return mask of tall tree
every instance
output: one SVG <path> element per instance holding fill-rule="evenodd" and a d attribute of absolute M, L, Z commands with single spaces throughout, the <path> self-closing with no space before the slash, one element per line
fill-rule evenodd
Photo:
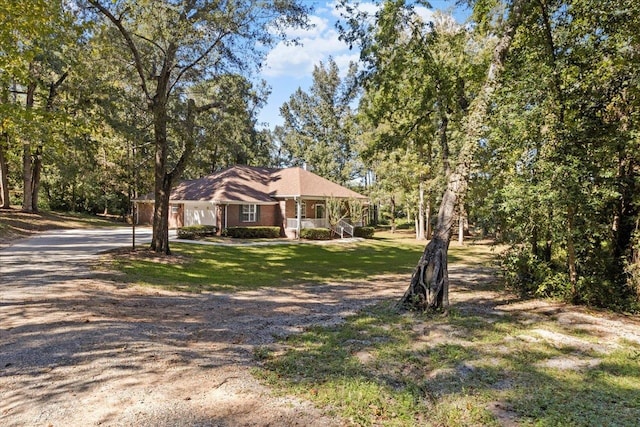
<path fill-rule="evenodd" d="M 473 156 L 480 142 L 490 100 L 497 86 L 504 62 L 522 17 L 523 9 L 531 1 L 527 0 L 515 0 L 508 4 L 508 11 L 502 23 L 496 30 L 498 37 L 484 80 L 476 95 L 464 110 L 463 126 L 459 141 L 458 158 L 449 160 L 447 155 L 444 167 L 447 185 L 441 200 L 437 218 L 437 223 L 431 240 L 427 245 L 414 271 L 408 288 L 400 302 L 403 307 L 424 309 L 428 308 L 448 310 L 448 285 L 447 254 L 455 212 L 467 188 L 467 182 L 472 166 Z M 416 25 L 421 23 L 404 0 L 385 2 L 376 17 L 376 24 L 372 28 L 367 26 L 370 21 L 364 18 L 347 2 L 343 2 L 343 7 L 351 15 L 349 21 L 351 28 L 346 37 L 349 41 L 363 43 L 362 57 L 368 65 L 368 72 L 374 78 L 381 73 L 388 72 L 382 82 L 392 85 L 395 80 L 391 78 L 398 67 L 385 68 L 387 58 L 393 58 L 394 45 L 407 37 L 425 34 L 430 30 L 424 25 Z M 448 119 L 447 107 L 435 111 L 440 113 L 440 135 L 444 138 L 449 136 L 446 128 Z M 435 105 L 444 107 L 444 96 Z M 430 76 L 437 79 L 438 74 L 434 73 Z M 445 164 L 454 162 L 455 166 L 449 166 Z"/>
<path fill-rule="evenodd" d="M 137 86 L 146 101 L 146 107 L 153 118 L 153 132 L 155 147 L 155 181 L 154 190 L 155 202 L 151 250 L 169 254 L 168 226 L 169 198 L 172 184 L 184 171 L 195 144 L 195 124 L 197 114 L 223 106 L 219 100 L 213 98 L 198 106 L 189 89 L 193 83 L 204 80 L 215 80 L 231 71 L 245 71 L 258 65 L 265 47 L 273 43 L 278 36 L 284 36 L 283 29 L 288 26 L 306 26 L 306 8 L 294 0 L 285 0 L 274 2 L 236 0 L 224 2 L 185 0 L 181 1 L 121 0 L 113 2 L 87 0 L 89 4 L 108 20 L 120 33 L 123 44 L 121 55 L 129 57 L 137 75 Z M 180 152 L 171 163 L 169 155 L 172 147 Z M 170 136 L 170 124 L 175 124 L 175 141 Z"/>
<path fill-rule="evenodd" d="M 270 139 L 266 133 L 257 130 L 257 113 L 263 105 L 268 94 L 265 84 L 253 85 L 251 81 L 240 75 L 233 75 L 221 76 L 220 81 L 208 88 L 202 88 L 197 91 L 203 93 L 214 92 L 218 98 L 223 99 L 225 108 L 211 111 L 201 115 L 196 122 L 202 131 L 198 133 L 193 160 L 185 172 L 186 177 L 196 178 L 235 164 L 262 166 L 270 165 L 271 161 Z M 204 98 L 202 94 L 198 95 Z"/>
<path fill-rule="evenodd" d="M 2 89 L 0 100 L 0 110 L 3 116 L 0 125 L 4 141 L 0 146 L 1 153 L 0 158 L 0 183 L 3 195 L 3 205 L 7 203 L 6 197 L 8 168 L 6 162 L 9 141 L 16 145 L 21 144 L 23 173 L 23 210 L 38 211 L 38 198 L 44 147 L 51 142 L 64 119 L 56 116 L 55 105 L 62 85 L 67 78 L 73 60 L 74 46 L 78 41 L 80 31 L 73 15 L 62 0 L 48 1 L 36 0 L 27 4 L 23 2 L 4 2 L 0 8 L 0 15 L 4 20 L 0 34 L 4 54 L 0 56 L 0 82 Z"/>
<path fill-rule="evenodd" d="M 280 109 L 285 123 L 278 132 L 282 136 L 283 150 L 288 154 L 290 164 L 301 166 L 305 164 L 312 171 L 326 178 L 345 184 L 354 179 L 359 171 L 356 162 L 355 144 L 356 138 L 354 116 L 351 105 L 357 94 L 352 83 L 355 71 L 352 65 L 346 78 L 342 79 L 336 63 L 331 57 L 326 64 L 322 63 L 314 67 L 312 88 L 306 93 L 300 87 Z"/>
<path fill-rule="evenodd" d="M 506 83 L 497 96 L 491 119 L 491 133 L 487 140 L 486 153 L 490 166 L 489 198 L 504 230 L 510 230 L 501 237 L 517 247 L 510 266 L 528 271 L 509 271 L 522 291 L 561 297 L 571 301 L 608 306 L 623 306 L 637 293 L 628 283 L 627 268 L 632 261 L 633 247 L 632 239 L 638 218 L 637 202 L 639 166 L 637 124 L 632 118 L 637 112 L 638 63 L 637 35 L 629 30 L 637 24 L 638 5 L 623 0 L 610 3 L 606 10 L 592 0 L 536 1 L 518 39 L 505 76 Z"/>

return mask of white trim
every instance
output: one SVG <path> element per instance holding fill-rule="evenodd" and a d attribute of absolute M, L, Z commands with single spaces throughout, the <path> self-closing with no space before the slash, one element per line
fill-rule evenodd
<path fill-rule="evenodd" d="M 240 207 L 241 223 L 254 223 L 258 221 L 258 212 L 256 204 L 241 204 Z M 249 208 L 247 212 L 245 212 L 245 207 Z M 244 218 L 246 214 L 246 219 Z"/>

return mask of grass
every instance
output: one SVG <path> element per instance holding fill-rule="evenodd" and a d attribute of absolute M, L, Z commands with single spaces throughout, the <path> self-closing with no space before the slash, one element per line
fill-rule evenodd
<path fill-rule="evenodd" d="M 369 279 L 374 276 L 390 274 L 410 274 L 421 254 L 425 243 L 416 241 L 411 233 L 383 233 L 375 239 L 352 244 L 337 243 L 324 245 L 291 243 L 268 246 L 213 246 L 175 243 L 171 245 L 172 252 L 187 262 L 159 264 L 150 259 L 115 259 L 113 266 L 126 274 L 125 280 L 137 284 L 177 291 L 194 292 L 219 291 L 230 291 L 268 286 L 286 286 L 304 283 L 325 283 L 335 281 Z M 461 263 L 470 262 L 487 263 L 494 257 L 487 245 L 469 245 L 462 247 L 452 244 L 449 256 L 450 262 Z"/>
<path fill-rule="evenodd" d="M 454 306 L 449 317 L 413 313 L 400 315 L 391 310 L 395 300 L 364 310 L 338 326 L 309 328 L 302 333 L 282 338 L 277 344 L 255 348 L 255 356 L 259 366 L 253 373 L 278 393 L 309 399 L 328 413 L 338 415 L 355 426 L 498 426 L 515 420 L 523 426 L 633 426 L 640 420 L 640 345 L 631 341 L 618 341 L 614 351 L 600 353 L 586 345 L 583 349 L 572 346 L 576 340 L 597 346 L 598 342 L 585 328 L 561 325 L 546 318 L 524 318 L 517 313 L 481 314 Z M 286 286 L 294 284 L 366 279 L 383 274 L 410 274 L 425 244 L 414 240 L 410 232 L 378 233 L 376 239 L 356 244 L 335 245 L 288 244 L 258 247 L 173 245 L 173 251 L 187 261 L 176 264 L 161 264 L 147 260 L 117 260 L 117 265 L 131 281 L 164 288 L 191 292 L 252 289 L 261 286 Z M 451 264 L 490 264 L 496 255 L 487 244 L 468 244 L 462 247 L 452 242 L 449 257 Z M 566 344 L 541 339 L 538 330 L 574 338 Z M 559 359 L 576 365 L 566 370 L 551 363 Z"/>
<path fill-rule="evenodd" d="M 391 311 L 389 305 L 380 305 L 350 318 L 343 325 L 326 328 L 312 328 L 281 343 L 288 348 L 283 352 L 270 352 L 268 347 L 259 349 L 255 354 L 261 365 L 255 374 L 281 393 L 292 394 L 308 399 L 329 412 L 337 414 L 360 426 L 484 426 L 501 425 L 507 416 L 524 426 L 635 426 L 640 419 L 640 345 L 621 341 L 617 350 L 607 354 L 597 353 L 587 354 L 543 342 L 530 342 L 517 339 L 540 325 L 523 323 L 509 316 L 490 320 L 455 314 L 447 318 L 418 315 L 400 315 Z M 559 369 L 546 366 L 547 361 L 568 356 L 597 359 L 598 363 L 581 369 Z M 447 331 L 447 339 L 429 338 L 438 331 Z M 500 414 L 490 409 L 500 407 Z"/>
<path fill-rule="evenodd" d="M 267 286 L 285 286 L 302 283 L 324 283 L 332 281 L 364 279 L 383 274 L 409 273 L 421 254 L 421 247 L 416 245 L 396 244 L 384 241 L 372 241 L 355 244 L 316 245 L 312 244 L 284 244 L 269 246 L 211 246 L 184 244 L 172 244 L 172 252 L 188 261 L 180 264 L 159 264 L 150 260 L 117 260 L 114 265 L 126 274 L 128 281 L 145 285 L 189 292 L 218 291 L 229 291 Z"/>

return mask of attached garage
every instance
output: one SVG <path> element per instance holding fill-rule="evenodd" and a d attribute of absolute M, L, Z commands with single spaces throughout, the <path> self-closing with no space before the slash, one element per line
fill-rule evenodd
<path fill-rule="evenodd" d="M 207 202 L 194 203 L 184 202 L 184 226 L 201 225 L 216 225 L 216 207 L 213 203 Z"/>

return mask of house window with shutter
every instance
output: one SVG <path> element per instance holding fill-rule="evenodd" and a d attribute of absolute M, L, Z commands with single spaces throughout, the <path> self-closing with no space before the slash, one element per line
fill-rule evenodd
<path fill-rule="evenodd" d="M 253 204 L 249 204 L 247 205 L 241 205 L 241 221 L 244 222 L 257 222 L 258 216 L 257 211 L 258 213 L 257 206 L 258 205 Z"/>

